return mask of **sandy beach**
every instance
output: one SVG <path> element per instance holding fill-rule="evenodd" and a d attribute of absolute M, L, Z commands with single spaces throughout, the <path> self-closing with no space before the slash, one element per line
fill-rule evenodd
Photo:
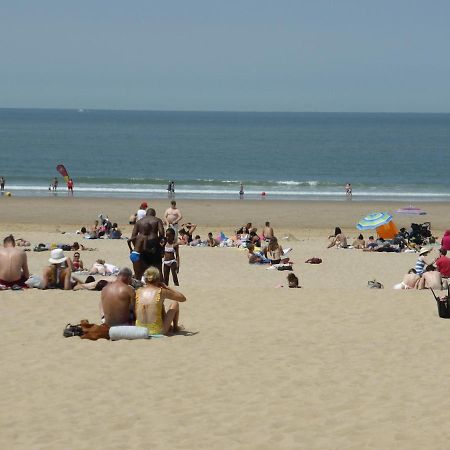
<path fill-rule="evenodd" d="M 380 449 L 447 448 L 450 435 L 446 425 L 446 412 L 450 406 L 446 393 L 450 384 L 447 371 L 448 323 L 437 316 L 435 301 L 429 291 L 396 291 L 392 288 L 414 264 L 417 254 L 368 253 L 356 250 L 326 249 L 328 236 L 339 225 L 351 240 L 359 234 L 354 225 L 360 218 L 373 211 L 394 211 L 405 204 L 391 202 L 210 201 L 178 200 L 186 221 L 198 223 L 198 234 L 229 232 L 250 220 L 260 231 L 265 221 L 270 220 L 283 247 L 293 247 L 294 272 L 299 276 L 302 289 L 276 289 L 277 284 L 286 284 L 286 273 L 248 265 L 245 251 L 232 248 L 181 248 L 180 289 L 189 300 L 181 306 L 181 320 L 188 334 L 146 341 L 92 342 L 61 336 L 64 325 L 85 319 L 99 323 L 99 292 L 38 290 L 0 292 L 0 323 L 3 336 L 0 411 L 0 447 L 7 449 L 170 449 L 259 449 Z M 124 199 L 35 198 L 0 197 L 0 237 L 12 233 L 33 243 L 81 243 L 98 249 L 80 254 L 87 267 L 100 257 L 119 266 L 130 266 L 126 240 L 84 240 L 74 233 L 82 226 L 90 226 L 101 212 L 117 222 L 126 237 L 132 232 L 127 218 L 138 208 L 139 201 Z M 393 216 L 398 227 L 430 220 L 435 237 L 450 227 L 449 203 L 415 203 L 429 213 L 424 216 Z M 30 272 L 40 274 L 49 256 L 49 252 L 28 252 Z M 169 201 L 145 199 L 161 216 Z M 367 281 L 375 278 L 384 284 L 385 290 L 367 289 Z M 324 259 L 321 265 L 307 265 L 303 261 L 314 256 Z"/>

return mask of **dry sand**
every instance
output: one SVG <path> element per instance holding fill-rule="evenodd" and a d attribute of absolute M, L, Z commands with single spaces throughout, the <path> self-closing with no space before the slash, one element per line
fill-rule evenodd
<path fill-rule="evenodd" d="M 2 335 L 2 357 L 0 409 L 0 449 L 121 449 L 125 448 L 234 449 L 275 449 L 448 448 L 450 435 L 446 413 L 450 406 L 447 354 L 450 324 L 438 318 L 434 301 L 428 291 L 395 291 L 391 288 L 415 262 L 415 254 L 374 254 L 353 250 L 326 249 L 327 237 L 338 224 L 352 237 L 358 234 L 353 224 L 365 214 L 375 210 L 392 211 L 403 205 L 393 203 L 233 201 L 178 201 L 186 219 L 199 224 L 199 233 L 228 231 L 250 220 L 260 228 L 266 219 L 272 222 L 283 244 L 294 248 L 291 255 L 303 289 L 278 289 L 274 286 L 285 282 L 286 273 L 248 265 L 245 252 L 235 249 L 183 248 L 181 252 L 180 289 L 189 299 L 181 308 L 181 321 L 191 334 L 147 341 L 93 342 L 61 337 L 64 324 L 85 318 L 98 323 L 98 292 L 29 291 L 0 293 L 0 320 Z M 126 241 L 83 241 L 73 232 L 81 226 L 91 224 L 99 213 L 106 213 L 130 235 L 127 219 L 139 202 L 128 200 L 94 200 L 73 198 L 26 199 L 0 197 L 0 233 L 2 237 L 11 232 L 36 244 L 40 242 L 70 243 L 75 240 L 96 247 L 99 251 L 81 253 L 86 266 L 99 257 L 121 266 L 129 264 Z M 417 218 L 395 216 L 398 226 L 429 219 L 437 236 L 450 224 L 449 204 L 419 204 L 430 214 Z M 29 252 L 29 263 L 32 273 L 40 273 L 49 253 Z M 385 285 L 385 290 L 367 290 L 367 281 L 375 277 Z M 303 262 L 314 255 L 323 258 L 323 265 L 310 265 Z M 151 204 L 161 213 L 168 202 L 157 201 Z"/>

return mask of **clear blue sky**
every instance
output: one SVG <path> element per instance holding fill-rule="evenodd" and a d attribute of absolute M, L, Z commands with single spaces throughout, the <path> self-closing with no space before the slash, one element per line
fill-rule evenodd
<path fill-rule="evenodd" d="M 140 0 L 81 0 L 70 2 L 62 0 L 12 1 L 0 0 L 0 107 L 40 107 L 173 110 L 315 111 L 450 112 L 450 62 L 449 53 L 450 31 L 450 1 L 382 0 L 306 0 L 251 0 L 168 0 L 162 1 Z"/>

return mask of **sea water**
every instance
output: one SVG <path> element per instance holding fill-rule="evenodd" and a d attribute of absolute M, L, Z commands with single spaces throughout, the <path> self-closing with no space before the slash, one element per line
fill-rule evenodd
<path fill-rule="evenodd" d="M 47 190 L 51 181 L 57 175 L 60 184 L 56 195 L 67 195 L 63 180 L 56 170 L 57 164 L 64 164 L 74 181 L 76 196 L 148 198 L 167 197 L 167 182 L 174 179 L 176 198 L 238 198 L 240 184 L 244 184 L 245 198 L 260 198 L 263 191 L 268 199 L 310 199 L 345 200 L 345 183 L 353 184 L 353 200 L 450 200 L 450 180 L 447 167 L 450 154 L 450 114 L 286 113 L 114 111 L 84 110 L 0 109 L 0 175 L 6 178 L 6 190 L 15 195 L 37 196 L 54 195 Z"/>

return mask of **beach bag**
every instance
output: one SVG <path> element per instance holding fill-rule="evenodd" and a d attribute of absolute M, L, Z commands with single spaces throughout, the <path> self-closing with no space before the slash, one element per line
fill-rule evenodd
<path fill-rule="evenodd" d="M 447 296 L 442 297 L 438 297 L 433 290 L 433 289 L 430 288 L 433 295 L 437 303 L 438 314 L 440 318 L 450 319 L 450 305 L 449 301 L 450 293 L 450 288 L 449 286 Z"/>
<path fill-rule="evenodd" d="M 376 281 L 376 279 L 372 280 L 369 280 L 368 283 L 368 288 L 375 289 L 383 289 L 384 287 L 380 282 Z"/>

